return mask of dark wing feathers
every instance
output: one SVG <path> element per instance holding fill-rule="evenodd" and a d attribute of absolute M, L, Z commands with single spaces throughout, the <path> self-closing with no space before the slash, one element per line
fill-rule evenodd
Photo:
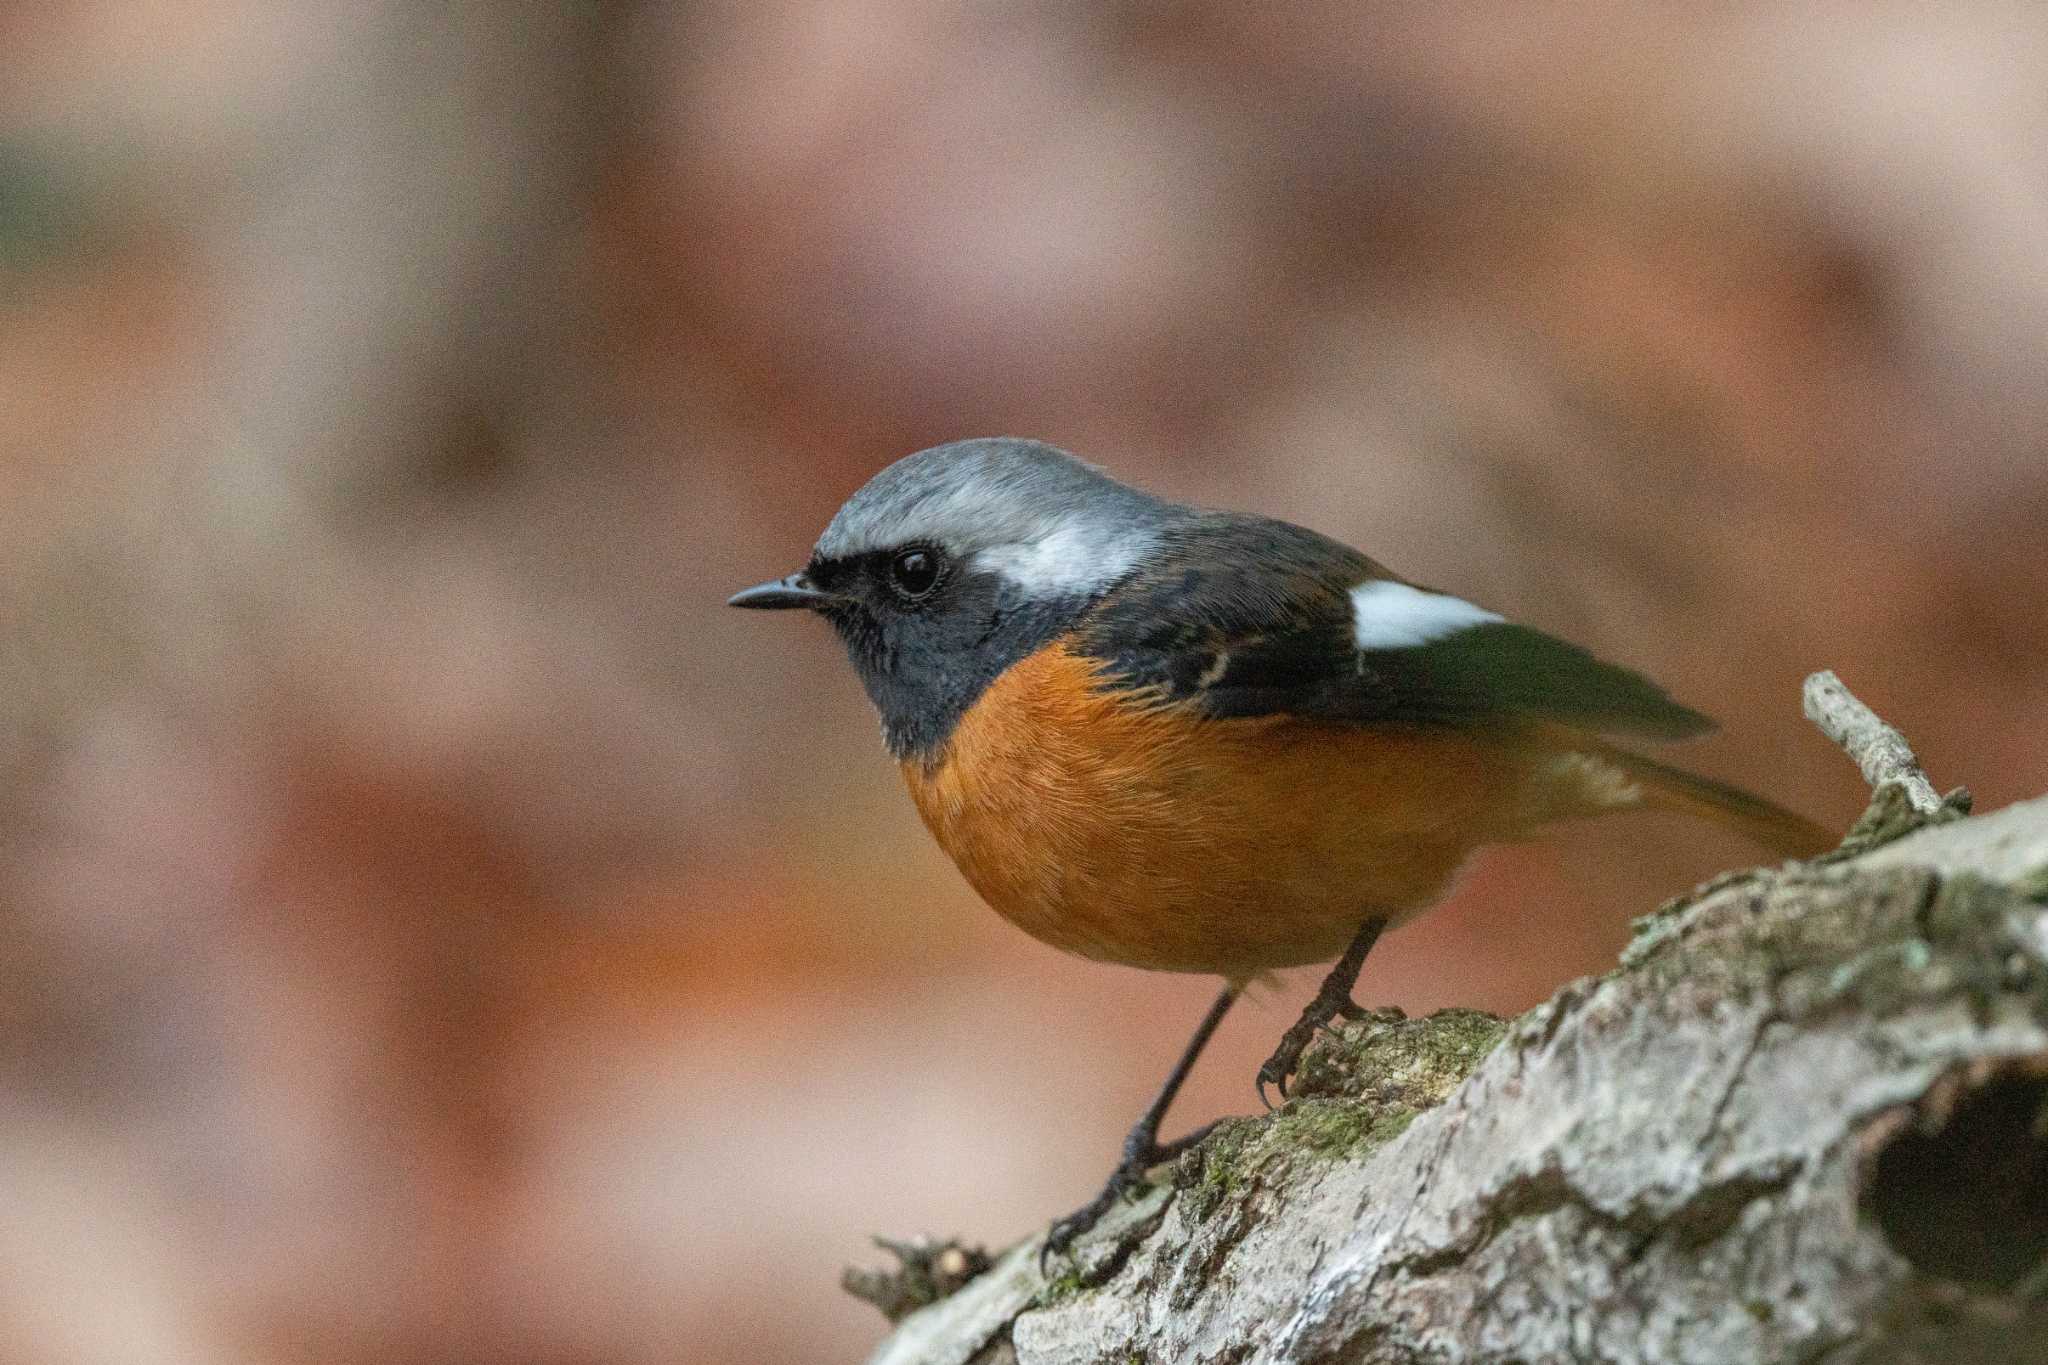
<path fill-rule="evenodd" d="M 1475 625 L 1414 648 L 1364 651 L 1360 656 L 1364 672 L 1382 674 L 1399 700 L 1399 718 L 1413 721 L 1454 723 L 1501 715 L 1522 715 L 1564 722 L 1598 732 L 1672 740 L 1708 732 L 1715 727 L 1709 718 L 1671 699 L 1660 686 L 1634 671 L 1599 660 L 1584 649 L 1528 627 L 1502 622 Z"/>
<path fill-rule="evenodd" d="M 1355 642 L 1351 589 L 1365 580 L 1394 577 L 1348 547 L 1288 523 L 1217 514 L 1203 516 L 1175 532 L 1165 555 L 1102 601 L 1081 625 L 1079 641 L 1116 685 L 1150 690 L 1164 700 L 1185 702 L 1216 718 L 1287 714 L 1354 724 L 1467 724 L 1519 716 L 1559 721 L 1600 732 L 1673 739 L 1706 732 L 1713 722 L 1673 700 L 1645 677 L 1534 629 L 1505 622 L 1480 623 L 1414 646 L 1361 650 Z"/>

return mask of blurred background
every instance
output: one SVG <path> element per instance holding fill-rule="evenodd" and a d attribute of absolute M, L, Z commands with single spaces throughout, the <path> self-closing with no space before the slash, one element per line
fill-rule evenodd
<path fill-rule="evenodd" d="M 29 1362 L 796 1362 L 858 1359 L 883 1323 L 833 1284 L 873 1231 L 1007 1243 L 1087 1198 L 1214 986 L 1060 958 L 983 910 L 919 829 L 856 682 L 822 623 L 726 612 L 726 593 L 796 567 L 835 506 L 883 462 L 944 438 L 1005 432 L 1051 438 L 1169 495 L 1284 515 L 1356 543 L 1394 567 L 1648 670 L 1727 729 L 1673 756 L 1844 826 L 1862 805 L 1857 775 L 1799 716 L 1802 674 L 1827 665 L 1914 738 L 1935 775 L 1993 807 L 2048 787 L 2048 18 L 2037 3 L 1532 4 L 768 0 L 543 5 L 523 0 L 49 0 L 0 7 L 0 1358 Z M 1480 859 L 1448 906 L 1381 946 L 1359 992 L 1373 1002 L 1521 1009 L 1613 959 L 1632 916 L 1751 853 L 1684 823 L 1631 817 Z M 1298 979 L 1231 1020 L 1171 1126 L 1252 1107 L 1251 1073 L 1308 988 Z"/>

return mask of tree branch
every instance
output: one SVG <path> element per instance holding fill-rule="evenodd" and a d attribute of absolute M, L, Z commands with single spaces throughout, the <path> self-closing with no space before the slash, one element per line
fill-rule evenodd
<path fill-rule="evenodd" d="M 1946 807 L 1905 738 L 1850 692 L 1832 670 L 1821 670 L 1807 677 L 1802 693 L 1806 717 L 1854 760 L 1874 792 L 1888 786 L 1900 787 L 1910 808 L 1922 816 L 1934 817 Z"/>

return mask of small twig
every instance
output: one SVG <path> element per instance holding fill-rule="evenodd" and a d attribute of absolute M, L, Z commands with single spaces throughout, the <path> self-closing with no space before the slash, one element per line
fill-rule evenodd
<path fill-rule="evenodd" d="M 847 1293 L 874 1304 L 893 1324 L 914 1311 L 949 1296 L 989 1269 L 994 1261 L 982 1246 L 967 1246 L 952 1238 L 942 1242 L 925 1237 L 900 1242 L 878 1236 L 871 1238 L 877 1246 L 893 1255 L 900 1264 L 894 1271 L 849 1267 L 842 1273 L 841 1286 Z"/>
<path fill-rule="evenodd" d="M 1830 669 L 1811 674 L 1804 683 L 1804 711 L 1810 720 L 1853 759 L 1874 792 L 1889 785 L 1898 788 L 1914 813 L 1928 818 L 1942 814 L 1950 804 L 1937 792 L 1904 736 L 1853 695 Z"/>

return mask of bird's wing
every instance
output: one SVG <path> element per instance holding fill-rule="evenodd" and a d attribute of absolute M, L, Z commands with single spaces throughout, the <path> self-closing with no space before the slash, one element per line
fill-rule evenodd
<path fill-rule="evenodd" d="M 1080 643 L 1113 683 L 1220 718 L 1289 714 L 1341 723 L 1451 725 L 1520 717 L 1562 722 L 1601 733 L 1673 739 L 1710 731 L 1713 723 L 1634 671 L 1601 661 L 1583 649 L 1450 596 L 1408 584 L 1342 544 L 1288 523 L 1213 513 L 1174 530 L 1161 556 L 1104 600 L 1083 624 Z"/>

